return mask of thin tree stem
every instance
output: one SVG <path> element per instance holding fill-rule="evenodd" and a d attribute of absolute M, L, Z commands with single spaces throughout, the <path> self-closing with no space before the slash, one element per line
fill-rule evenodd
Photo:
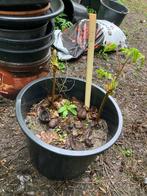
<path fill-rule="evenodd" d="M 55 92 L 56 80 L 56 70 L 57 69 L 53 68 L 53 80 L 52 93 L 52 104 L 53 104 L 55 96 Z"/>
<path fill-rule="evenodd" d="M 100 118 L 103 111 L 104 106 L 108 98 L 108 96 L 113 92 L 109 90 L 110 91 L 107 91 L 102 101 L 98 112 L 97 120 L 98 122 Z"/>
<path fill-rule="evenodd" d="M 122 67 L 121 68 L 116 75 L 115 80 L 116 81 L 117 81 L 123 70 L 129 59 L 129 57 L 124 61 L 126 62 L 122 63 Z"/>

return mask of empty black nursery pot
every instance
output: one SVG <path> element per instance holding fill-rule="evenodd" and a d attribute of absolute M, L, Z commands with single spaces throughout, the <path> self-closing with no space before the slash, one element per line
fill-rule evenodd
<path fill-rule="evenodd" d="M 102 116 L 107 122 L 109 129 L 109 134 L 107 143 L 100 147 L 94 149 L 84 150 L 83 151 L 67 150 L 47 144 L 42 141 L 28 128 L 25 120 L 27 113 L 30 109 L 33 104 L 37 103 L 43 99 L 51 93 L 52 83 L 52 78 L 44 78 L 32 82 L 23 88 L 17 97 L 16 102 L 16 116 L 19 124 L 23 132 L 27 136 L 30 152 L 30 156 L 35 166 L 41 174 L 49 178 L 49 179 L 60 180 L 71 179 L 77 177 L 83 173 L 87 168 L 90 163 L 96 158 L 96 156 L 102 153 L 113 145 L 117 140 L 121 133 L 122 127 L 122 115 L 120 110 L 117 104 L 113 98 L 109 97 L 104 109 Z M 72 78 L 68 77 L 70 78 L 66 78 L 65 86 L 71 90 L 67 90 L 66 95 L 69 98 L 73 96 L 82 101 L 84 101 L 85 89 L 85 81 L 76 78 Z M 92 87 L 92 94 L 91 105 L 99 106 L 102 99 L 104 95 L 105 91 L 93 84 Z M 65 78 L 58 78 L 57 80 L 59 83 L 65 81 Z"/>
<path fill-rule="evenodd" d="M 0 26 L 1 28 L 12 29 L 17 29 L 18 26 L 20 30 L 21 29 L 34 28 L 40 26 L 44 24 L 61 13 L 62 13 L 64 9 L 64 5 L 62 1 L 63 0 L 50 0 L 50 4 L 51 8 L 50 9 L 46 14 L 38 16 L 23 17 L 11 16 L 6 16 L 0 15 Z M 24 1 L 24 2 L 27 0 L 21 0 Z M 35 0 L 34 1 L 35 3 Z M 36 2 L 37 4 L 37 1 Z"/>
<path fill-rule="evenodd" d="M 30 5 L 43 4 L 50 2 L 52 0 L 0 0 L 0 5 L 3 6 L 13 6 L 24 5 L 22 6 L 26 5 Z"/>
<path fill-rule="evenodd" d="M 111 0 L 100 0 L 100 5 L 98 13 L 98 19 L 108 20 L 108 21 L 112 22 L 118 26 L 120 25 L 124 18 L 128 13 L 128 9 L 123 5 L 115 1 Z"/>
<path fill-rule="evenodd" d="M 47 28 L 48 23 L 45 23 L 45 24 L 38 27 L 27 29 L 12 29 L 0 28 L 0 38 L 16 39 L 20 39 L 22 40 L 29 39 L 33 39 L 41 37 L 45 35 Z"/>
<path fill-rule="evenodd" d="M 45 46 L 46 44 L 51 42 L 51 44 L 53 39 L 54 39 L 53 29 L 54 31 L 53 23 L 50 21 L 47 26 L 47 29 L 44 36 L 38 38 L 32 39 L 25 39 L 23 40 L 16 37 L 9 39 L 11 38 L 6 38 L 0 37 L 0 49 L 13 50 L 28 50 L 35 49 Z"/>
<path fill-rule="evenodd" d="M 17 63 L 32 63 L 34 62 L 42 59 L 49 54 L 50 48 L 53 42 L 53 38 L 51 41 L 42 47 L 34 49 L 26 50 L 12 50 L 4 49 L 0 48 L 0 59 L 1 61 Z"/>
<path fill-rule="evenodd" d="M 64 12 L 68 17 L 68 19 L 74 23 L 78 22 L 80 20 L 88 18 L 88 12 L 86 8 L 87 7 L 85 7 L 82 5 L 72 0 L 63 0 L 63 2 L 65 7 Z"/>
<path fill-rule="evenodd" d="M 42 59 L 41 59 L 37 61 L 25 63 L 17 63 L 11 62 L 1 61 L 0 59 L 0 69 L 2 69 L 12 73 L 20 73 L 18 74 L 25 73 L 27 75 L 28 73 L 35 72 L 35 71 L 41 69 L 39 68 L 43 68 L 47 70 L 45 71 L 49 71 L 47 67 L 48 64 L 50 59 L 50 55 L 51 55 L 49 51 L 49 54 Z"/>

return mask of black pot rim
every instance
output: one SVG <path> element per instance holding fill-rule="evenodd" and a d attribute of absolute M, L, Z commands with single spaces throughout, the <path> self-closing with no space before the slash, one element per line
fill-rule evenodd
<path fill-rule="evenodd" d="M 110 7 L 106 4 L 105 3 L 104 1 L 106 0 L 100 0 L 101 4 L 111 10 L 117 13 L 122 14 L 128 14 L 129 12 L 128 8 L 121 4 L 117 2 L 113 1 L 112 2 L 112 3 L 116 4 L 120 4 L 118 5 L 120 6 L 126 10 L 126 11 L 121 12 Z"/>
<path fill-rule="evenodd" d="M 20 55 L 18 54 L 26 54 L 24 53 L 29 54 L 41 51 L 42 50 L 46 50 L 44 49 L 48 48 L 53 44 L 54 40 L 53 38 L 51 41 L 44 46 L 42 47 L 29 50 L 11 50 L 1 49 L 0 47 L 0 52 L 4 52 L 9 53 L 16 54 Z"/>
<path fill-rule="evenodd" d="M 19 43 L 23 43 L 27 42 L 25 43 L 29 42 L 29 43 L 38 41 L 44 39 L 52 34 L 53 34 L 53 29 L 54 31 L 53 24 L 50 20 L 49 23 L 47 26 L 48 29 L 49 24 L 51 24 L 51 28 L 50 31 L 48 30 L 46 31 L 49 31 L 49 33 L 46 32 L 45 36 L 39 37 L 40 38 L 28 39 L 23 40 L 21 39 L 13 39 L 0 37 L 0 40 L 4 40 L 10 42 L 18 42 L 19 40 Z"/>
<path fill-rule="evenodd" d="M 13 16 L 13 17 L 8 16 L 4 16 L 0 15 L 0 20 L 6 21 L 10 20 L 8 21 L 12 21 L 16 22 L 14 21 L 20 22 L 27 21 L 27 22 L 31 21 L 32 22 L 40 20 L 46 20 L 50 18 L 53 18 L 60 14 L 62 11 L 63 13 L 64 8 L 64 4 L 63 4 L 62 0 L 56 0 L 60 3 L 60 7 L 56 10 L 53 12 L 47 12 L 47 14 L 39 16 L 29 17 L 17 17 Z M 55 1 L 53 0 L 49 3 L 51 3 L 51 8 L 52 6 L 52 1 Z"/>
<path fill-rule="evenodd" d="M 41 140 L 29 129 L 27 127 L 23 118 L 21 110 L 21 100 L 25 92 L 31 87 L 35 84 L 42 81 L 47 80 L 53 78 L 51 77 L 43 77 L 45 78 L 38 79 L 30 83 L 23 88 L 19 93 L 16 99 L 16 116 L 19 124 L 23 132 L 34 142 L 38 145 L 47 150 L 54 152 L 54 153 L 66 156 L 71 156 L 75 157 L 80 156 L 84 157 L 85 156 L 90 156 L 98 154 L 106 150 L 112 146 L 117 140 L 119 137 L 121 133 L 123 121 L 122 114 L 115 100 L 110 96 L 109 98 L 114 105 L 118 114 L 118 118 L 119 122 L 118 124 L 118 128 L 114 136 L 105 144 L 99 147 L 94 149 L 84 150 L 82 151 L 81 149 L 80 151 L 76 150 L 68 150 L 53 146 L 46 143 Z M 73 77 L 68 77 L 68 79 L 78 80 L 82 82 L 85 82 L 85 80 Z M 97 88 L 101 91 L 105 93 L 105 91 L 101 88 L 98 86 L 94 84 L 92 84 L 93 86 Z M 60 77 L 58 78 L 62 78 L 64 77 Z M 22 128 L 23 126 L 23 130 Z"/>
<path fill-rule="evenodd" d="M 40 0 L 35 0 L 27 1 L 29 0 L 22 1 L 24 0 L 19 1 L 13 0 L 11 3 L 10 0 L 1 0 L 3 1 L 0 0 L 0 4 L 3 6 L 13 6 L 20 5 L 18 6 L 23 5 L 21 6 L 28 5 L 32 5 L 40 3 L 39 4 L 50 2 L 50 0 L 44 0 L 43 2 Z"/>
<path fill-rule="evenodd" d="M 9 34 L 11 32 L 14 33 L 19 33 L 17 32 L 24 33 L 29 32 L 29 33 L 33 31 L 34 33 L 34 30 L 38 30 L 48 25 L 48 22 L 46 22 L 46 23 L 38 27 L 33 28 L 29 29 L 22 29 L 16 30 L 18 29 L 12 29 L 0 28 L 0 31 L 6 32 L 6 30 Z"/>
<path fill-rule="evenodd" d="M 9 62 L 1 60 L 0 61 L 0 68 L 2 64 L 4 67 L 9 66 L 10 67 L 11 66 L 12 67 L 19 66 L 17 65 L 21 66 L 25 66 L 25 65 L 29 66 L 33 66 L 34 64 L 37 65 L 42 64 L 47 61 L 49 61 L 50 57 L 50 52 L 48 55 L 39 60 L 33 62 L 25 63 L 21 63 Z"/>

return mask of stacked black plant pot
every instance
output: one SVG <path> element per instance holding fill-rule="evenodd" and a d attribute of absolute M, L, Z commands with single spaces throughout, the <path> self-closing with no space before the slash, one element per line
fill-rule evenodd
<path fill-rule="evenodd" d="M 50 49 L 52 44 L 54 40 L 53 32 L 54 28 L 53 26 L 52 19 L 58 15 L 63 11 L 64 7 L 62 0 L 11 0 L 0 0 L 0 94 L 5 95 L 11 98 L 15 97 L 19 90 L 23 87 L 29 82 L 39 77 L 47 75 L 48 71 L 46 69 L 48 63 L 50 58 Z"/>

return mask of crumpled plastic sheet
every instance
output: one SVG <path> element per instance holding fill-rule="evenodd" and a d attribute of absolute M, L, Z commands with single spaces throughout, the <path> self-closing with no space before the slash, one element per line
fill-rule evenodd
<path fill-rule="evenodd" d="M 79 57 L 82 54 L 87 51 L 88 45 L 88 21 L 87 19 L 83 19 L 69 28 L 62 32 L 60 30 L 56 30 L 54 34 L 55 36 L 54 46 L 58 51 L 58 58 L 61 60 L 66 60 L 75 59 Z M 127 47 L 127 43 L 126 45 L 127 40 L 125 35 L 119 27 L 118 27 L 114 24 L 108 21 L 104 20 L 97 20 L 96 27 L 95 48 L 96 49 L 100 48 L 100 47 L 110 43 L 114 43 L 120 47 L 118 48 Z"/>

